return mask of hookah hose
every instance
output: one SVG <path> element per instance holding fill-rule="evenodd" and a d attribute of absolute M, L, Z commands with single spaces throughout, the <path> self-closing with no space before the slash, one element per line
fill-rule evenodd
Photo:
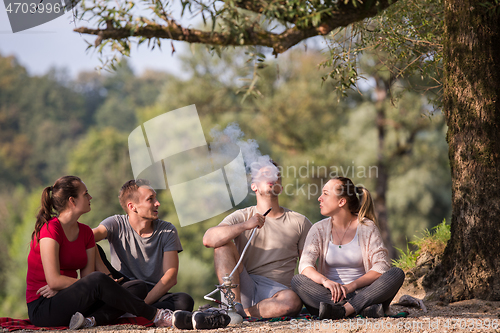
<path fill-rule="evenodd" d="M 257 227 L 255 227 L 252 232 L 250 237 L 241 254 L 238 262 L 235 266 L 233 270 L 229 275 L 229 277 L 232 277 L 234 273 L 240 265 L 245 253 L 253 238 Z M 272 209 L 273 208 L 269 208 L 263 215 L 265 217 Z"/>
<path fill-rule="evenodd" d="M 253 238 L 257 227 L 255 227 L 252 232 L 250 237 L 241 254 L 238 262 L 235 266 L 231 273 L 229 275 L 230 279 L 232 277 L 234 273 L 240 265 L 245 253 Z M 210 296 L 219 290 L 217 287 L 215 290 L 204 296 L 204 299 L 216 302 L 216 303 L 225 305 L 224 303 L 218 300 L 212 298 L 208 296 Z M 272 210 L 271 206 L 263 215 L 264 217 Z"/>

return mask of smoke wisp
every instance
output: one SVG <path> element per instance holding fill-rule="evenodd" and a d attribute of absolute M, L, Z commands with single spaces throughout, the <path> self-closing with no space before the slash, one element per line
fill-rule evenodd
<path fill-rule="evenodd" d="M 247 174 L 250 175 L 253 183 L 268 182 L 277 182 L 279 175 L 279 170 L 272 162 L 271 158 L 267 155 L 262 155 L 259 149 L 259 145 L 256 140 L 250 139 L 244 141 L 244 134 L 237 123 L 231 123 L 221 131 L 219 126 L 214 128 L 209 132 L 213 139 L 213 140 L 210 144 L 211 151 L 223 155 L 228 155 L 227 147 L 229 147 L 228 143 L 236 144 L 241 150 L 245 165 Z"/>

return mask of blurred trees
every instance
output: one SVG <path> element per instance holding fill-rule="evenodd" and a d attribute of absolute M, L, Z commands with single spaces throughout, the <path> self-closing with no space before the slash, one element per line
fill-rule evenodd
<path fill-rule="evenodd" d="M 85 116 L 82 96 L 57 81 L 55 77 L 57 73 L 53 71 L 41 77 L 29 77 L 23 67 L 19 65 L 13 57 L 0 57 L 0 161 L 0 181 L 5 185 L 11 187 L 17 184 L 22 184 L 28 186 L 38 186 L 45 183 L 56 176 L 53 171 L 60 169 L 64 166 L 66 155 L 72 143 L 84 130 L 82 120 Z"/>
<path fill-rule="evenodd" d="M 377 167 L 379 159 L 377 123 L 377 110 L 383 107 L 386 119 L 382 158 L 387 163 L 389 176 L 387 196 L 388 223 L 395 245 L 402 248 L 419 230 L 439 224 L 450 212 L 450 180 L 444 134 L 446 129 L 440 112 L 429 117 L 425 99 L 416 93 L 404 92 L 394 106 L 388 97 L 376 105 L 376 84 L 368 83 L 361 94 L 352 94 L 339 103 L 331 83 L 321 83 L 322 71 L 316 66 L 321 56 L 317 51 L 292 52 L 258 71 L 255 98 L 249 95 L 242 103 L 244 87 L 254 80 L 253 64 L 244 62 L 239 51 L 225 52 L 218 58 L 195 46 L 193 55 L 183 56 L 185 71 L 191 75 L 187 80 L 160 73 L 146 72 L 138 77 L 125 62 L 111 75 L 101 75 L 91 72 L 80 73 L 75 80 L 64 79 L 64 71 L 54 71 L 42 77 L 32 77 L 12 58 L 0 57 L 0 181 L 2 185 L 0 192 L 0 235 L 5 241 L 0 256 L 0 296 L 2 316 L 25 317 L 24 288 L 27 250 L 41 191 L 39 186 L 48 186 L 63 174 L 76 174 L 82 178 L 93 197 L 91 212 L 82 216 L 81 222 L 94 227 L 107 216 L 123 213 L 117 197 L 121 185 L 133 177 L 128 154 L 127 138 L 130 131 L 152 117 L 195 103 L 208 142 L 212 141 L 209 130 L 236 122 L 246 135 L 244 139 L 256 139 L 263 154 L 268 154 L 282 166 L 284 191 L 280 200 L 282 205 L 306 215 L 313 223 L 321 219 L 317 199 L 326 180 L 333 175 L 344 175 L 365 186 L 373 193 L 378 176 Z M 205 230 L 221 221 L 227 213 L 187 227 L 180 227 L 170 192 L 159 190 L 160 217 L 173 223 L 178 229 L 184 250 L 180 255 L 180 276 L 175 290 L 190 292 L 199 305 L 204 303 L 202 296 L 212 290 L 216 280 L 212 265 L 213 250 L 202 247 L 202 238 Z M 394 155 L 411 137 L 413 146 L 404 154 Z M 255 198 L 250 194 L 240 207 L 254 204 Z"/>
<path fill-rule="evenodd" d="M 91 215 L 82 217 L 82 222 L 95 226 L 106 216 L 122 212 L 117 197 L 120 186 L 132 176 L 128 154 L 127 139 L 128 131 L 136 126 L 135 109 L 155 102 L 160 89 L 168 76 L 162 73 L 145 72 L 142 76 L 135 76 L 125 62 L 112 75 L 98 75 L 94 73 L 81 73 L 76 80 L 71 80 L 63 70 L 54 69 L 42 76 L 29 76 L 24 68 L 12 56 L 4 57 L 0 55 L 0 259 L 0 287 L 1 315 L 27 317 L 24 300 L 27 251 L 40 201 L 41 188 L 53 184 L 56 179 L 68 173 L 77 174 L 86 182 L 95 198 Z"/>
<path fill-rule="evenodd" d="M 1 316 L 9 316 L 15 318 L 27 318 L 26 295 L 26 285 L 27 259 L 29 252 L 29 245 L 34 227 L 34 219 L 40 207 L 40 195 L 42 188 L 40 187 L 29 194 L 23 189 L 18 189 L 12 194 L 17 199 L 22 200 L 22 206 L 17 206 L 15 211 L 11 211 L 12 215 L 18 220 L 17 224 L 11 226 L 11 230 L 7 244 L 8 248 L 8 259 L 1 263 L 2 284 L 0 310 Z"/>
<path fill-rule="evenodd" d="M 106 127 L 101 130 L 93 128 L 87 134 L 73 149 L 69 157 L 67 168 L 69 174 L 77 175 L 85 182 L 90 194 L 94 198 L 91 202 L 92 210 L 88 213 L 82 216 L 80 222 L 85 223 L 94 228 L 104 219 L 110 215 L 121 214 L 123 210 L 120 205 L 118 199 L 119 190 L 125 181 L 133 178 L 128 151 L 127 133 L 120 132 L 113 127 Z"/>

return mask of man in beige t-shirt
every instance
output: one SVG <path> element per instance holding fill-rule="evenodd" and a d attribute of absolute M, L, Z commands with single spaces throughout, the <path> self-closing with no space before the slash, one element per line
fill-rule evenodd
<path fill-rule="evenodd" d="M 252 175 L 251 189 L 256 195 L 257 205 L 236 211 L 228 216 L 217 226 L 208 229 L 204 236 L 203 241 L 205 246 L 214 248 L 214 258 L 215 268 L 220 284 L 225 275 L 230 273 L 236 265 L 244 248 L 250 237 L 253 229 L 257 228 L 251 243 L 247 250 L 240 266 L 233 276 L 233 283 L 240 286 L 234 289 L 235 301 L 243 305 L 237 304 L 236 308 L 239 313 L 243 315 L 268 318 L 282 316 L 293 316 L 298 314 L 303 306 L 300 299 L 290 288 L 297 261 L 300 257 L 307 234 L 312 225 L 306 217 L 300 214 L 279 206 L 278 196 L 281 192 L 281 180 L 278 168 L 271 164 L 262 166 L 259 170 L 259 176 Z M 269 208 L 273 208 L 266 217 L 262 216 Z M 261 177 L 275 173 L 275 177 Z"/>

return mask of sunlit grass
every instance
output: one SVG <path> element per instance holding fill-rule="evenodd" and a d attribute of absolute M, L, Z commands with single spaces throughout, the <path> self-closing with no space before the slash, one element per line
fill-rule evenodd
<path fill-rule="evenodd" d="M 442 254 L 450 237 L 450 225 L 446 224 L 446 219 L 442 223 L 432 228 L 432 230 L 425 229 L 423 232 L 423 236 L 409 243 L 417 247 L 417 250 L 411 250 L 408 244 L 405 252 L 403 249 L 395 248 L 400 253 L 400 257 L 398 259 L 392 260 L 393 265 L 406 271 L 415 267 L 418 256 L 422 253 L 428 253 L 434 256 Z"/>

